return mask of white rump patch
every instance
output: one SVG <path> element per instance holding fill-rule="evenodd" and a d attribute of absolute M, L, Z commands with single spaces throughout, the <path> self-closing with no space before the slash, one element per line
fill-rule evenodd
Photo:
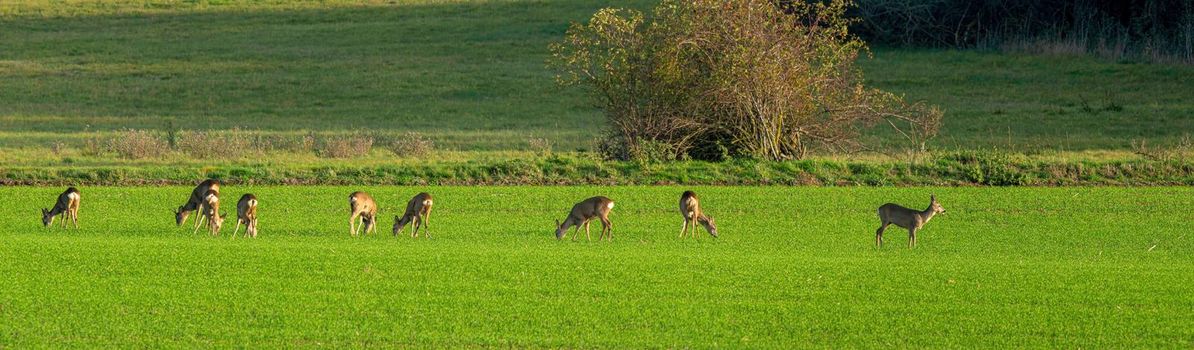
<path fill-rule="evenodd" d="M 250 206 L 255 207 L 257 204 L 257 200 L 253 199 L 254 200 L 250 200 L 249 203 Z"/>
<path fill-rule="evenodd" d="M 73 193 L 68 194 L 68 198 L 72 199 L 73 200 L 79 200 L 80 198 L 80 197 L 79 193 L 75 192 L 71 192 Z"/>
<path fill-rule="evenodd" d="M 609 209 L 612 209 L 614 207 L 614 203 L 612 202 L 611 202 L 607 205 Z"/>
<path fill-rule="evenodd" d="M 433 201 L 429 199 L 430 200 L 425 200 L 423 203 L 424 206 L 431 206 L 433 205 Z"/>

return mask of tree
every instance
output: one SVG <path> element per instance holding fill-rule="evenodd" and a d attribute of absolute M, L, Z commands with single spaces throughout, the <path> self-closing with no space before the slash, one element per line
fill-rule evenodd
<path fill-rule="evenodd" d="M 813 4 L 794 2 L 780 7 L 769 0 L 665 0 L 655 8 L 650 21 L 638 10 L 602 9 L 586 24 L 572 24 L 563 41 L 552 45 L 551 65 L 561 72 L 557 77 L 560 84 L 588 86 L 603 107 L 612 128 L 612 158 L 630 158 L 647 145 L 662 144 L 676 156 L 687 154 L 695 146 L 719 145 L 739 154 L 764 159 L 781 160 L 806 157 L 812 147 L 834 152 L 861 149 L 862 130 L 894 117 L 918 125 L 934 120 L 939 124 L 940 112 L 933 108 L 911 108 L 895 95 L 862 86 L 862 74 L 853 64 L 867 46 L 847 31 L 850 21 L 844 16 L 851 3 L 844 0 Z M 905 133 L 937 129 L 932 126 L 902 129 Z"/>

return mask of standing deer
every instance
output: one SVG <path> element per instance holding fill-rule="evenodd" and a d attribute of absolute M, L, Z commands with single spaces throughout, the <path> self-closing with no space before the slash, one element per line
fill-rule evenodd
<path fill-rule="evenodd" d="M 204 195 L 202 204 L 200 207 L 200 219 L 206 220 L 208 227 L 213 235 L 218 235 L 226 214 L 219 214 L 219 194 L 217 190 L 211 189 Z M 199 231 L 197 226 L 195 232 Z"/>
<path fill-rule="evenodd" d="M 55 204 L 49 211 L 45 208 L 41 208 L 43 226 L 48 228 L 53 224 L 54 216 L 63 215 L 62 223 L 63 227 L 68 227 L 67 220 L 69 220 L 73 223 L 75 228 L 79 228 L 77 215 L 81 199 L 81 193 L 74 187 L 70 187 L 59 195 Z"/>
<path fill-rule="evenodd" d="M 354 237 L 358 235 L 356 222 L 359 216 L 364 233 L 367 234 L 373 231 L 376 219 L 376 215 L 378 208 L 373 198 L 365 192 L 354 192 L 349 196 L 350 212 L 350 234 Z"/>
<path fill-rule="evenodd" d="M 245 194 L 238 200 L 237 207 L 237 221 L 232 238 L 236 237 L 240 224 L 244 223 L 246 227 L 245 237 L 257 238 L 257 205 L 258 201 L 254 194 Z"/>
<path fill-rule="evenodd" d="M 428 238 L 432 237 L 428 231 L 429 218 L 433 203 L 432 196 L 424 191 L 415 196 L 409 201 L 405 212 L 401 217 L 395 216 L 395 221 L 392 232 L 396 237 L 404 228 L 408 223 L 414 222 L 411 237 L 417 237 L 419 228 L 422 227 Z"/>
<path fill-rule="evenodd" d="M 695 229 L 696 223 L 701 224 L 714 239 L 718 237 L 717 229 L 714 218 L 704 215 L 700 208 L 699 201 L 696 195 L 693 191 L 685 191 L 681 196 L 679 205 L 680 211 L 684 219 L 684 223 L 679 238 L 685 238 L 686 234 L 690 237 L 696 238 Z"/>
<path fill-rule="evenodd" d="M 876 232 L 876 248 L 881 247 L 883 241 L 882 237 L 885 230 L 889 224 L 894 224 L 897 226 L 908 229 L 909 233 L 909 247 L 912 248 L 916 246 L 916 232 L 926 224 L 934 215 L 945 212 L 945 209 L 935 200 L 935 195 L 931 195 L 931 200 L 928 208 L 922 211 L 907 208 L 890 202 L 879 207 L 878 214 L 881 221 L 881 225 Z"/>
<path fill-rule="evenodd" d="M 586 233 L 586 238 L 591 241 L 591 236 L 589 232 L 589 222 L 595 217 L 599 218 L 603 226 L 599 240 L 604 239 L 607 235 L 612 242 L 612 224 L 608 218 L 609 212 L 614 206 L 614 202 L 609 198 L 602 196 L 597 196 L 585 200 L 574 205 L 564 222 L 556 221 L 557 226 L 556 235 L 558 240 L 563 238 L 566 234 L 569 227 L 577 226 L 577 232 L 580 226 L 584 226 Z M 577 239 L 575 234 L 573 240 Z"/>
<path fill-rule="evenodd" d="M 205 197 L 210 190 L 219 191 L 220 184 L 218 180 L 211 179 L 207 179 L 196 186 L 188 200 L 184 205 L 179 207 L 174 213 L 176 217 L 176 224 L 180 226 L 184 224 L 190 213 L 194 211 L 199 210 L 201 214 L 197 220 L 195 225 L 196 229 L 201 225 L 204 218 L 202 214 L 202 207 L 206 201 Z"/>

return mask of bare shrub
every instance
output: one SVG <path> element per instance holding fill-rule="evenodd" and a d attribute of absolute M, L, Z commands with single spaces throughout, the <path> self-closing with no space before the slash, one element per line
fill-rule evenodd
<path fill-rule="evenodd" d="M 128 129 L 120 132 L 108 142 L 108 148 L 122 158 L 131 159 L 142 159 L 159 157 L 167 153 L 169 149 L 168 143 L 147 130 L 143 130 Z"/>
<path fill-rule="evenodd" d="M 389 150 L 399 157 L 416 158 L 420 158 L 425 157 L 431 153 L 434 149 L 434 142 L 428 138 L 419 133 L 413 132 L 406 132 L 400 136 L 389 141 L 387 146 Z"/>
<path fill-rule="evenodd" d="M 792 2 L 780 8 L 771 0 L 663 0 L 649 19 L 636 10 L 604 9 L 597 12 L 588 24 L 572 24 L 563 42 L 552 45 L 552 65 L 562 72 L 556 79 L 562 84 L 589 86 L 601 102 L 614 133 L 611 141 L 621 146 L 603 147 L 611 158 L 624 158 L 670 151 L 670 160 L 715 152 L 690 152 L 692 148 L 709 149 L 727 148 L 723 154 L 739 154 L 761 159 L 780 160 L 804 158 L 814 147 L 831 152 L 850 152 L 864 149 L 859 141 L 863 130 L 896 116 L 919 125 L 941 122 L 939 110 L 909 106 L 899 97 L 879 90 L 866 88 L 855 62 L 867 46 L 847 31 L 850 21 L 845 14 L 852 3 L 842 0 L 820 3 Z"/>
<path fill-rule="evenodd" d="M 200 159 L 237 159 L 256 154 L 260 154 L 261 144 L 256 142 L 253 134 L 234 129 L 230 131 L 184 131 L 177 134 L 176 146 L 178 150 L 192 157 Z"/>
<path fill-rule="evenodd" d="M 328 135 L 320 137 L 316 140 L 315 147 L 316 155 L 326 158 L 351 158 L 360 157 L 366 155 L 370 152 L 374 141 L 373 137 L 359 133 L 344 135 Z"/>
<path fill-rule="evenodd" d="M 551 141 L 544 138 L 532 137 L 527 140 L 528 141 L 528 145 L 531 151 L 542 156 L 550 156 L 552 153 L 552 145 Z"/>
<path fill-rule="evenodd" d="M 102 155 L 106 150 L 105 143 L 98 137 L 88 137 L 84 142 L 83 149 L 82 147 L 81 153 L 86 156 L 96 157 Z"/>

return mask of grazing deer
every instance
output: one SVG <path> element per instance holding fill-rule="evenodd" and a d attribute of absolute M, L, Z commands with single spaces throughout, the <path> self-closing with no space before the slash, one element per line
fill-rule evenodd
<path fill-rule="evenodd" d="M 219 214 L 219 195 L 218 191 L 213 189 L 214 190 L 208 190 L 206 194 L 204 195 L 202 204 L 200 207 L 200 219 L 206 220 L 208 227 L 213 235 L 218 235 L 226 214 Z M 197 232 L 198 228 L 197 226 L 195 232 Z"/>
<path fill-rule="evenodd" d="M 79 228 L 77 215 L 81 199 L 81 193 L 74 187 L 70 187 L 59 195 L 55 204 L 52 209 L 47 210 L 46 208 L 41 208 L 43 226 L 48 228 L 53 224 L 54 216 L 63 215 L 62 226 L 68 228 L 67 219 L 73 223 L 75 228 Z"/>
<path fill-rule="evenodd" d="M 695 229 L 696 223 L 701 224 L 714 239 L 718 237 L 717 229 L 714 218 L 704 215 L 700 208 L 698 199 L 696 195 L 693 191 L 685 191 L 681 196 L 679 205 L 680 211 L 684 219 L 684 223 L 679 237 L 684 238 L 686 234 L 690 237 L 696 238 Z"/>
<path fill-rule="evenodd" d="M 607 236 L 612 242 L 612 224 L 608 218 L 609 212 L 614 206 L 614 202 L 609 198 L 602 196 L 597 196 L 585 200 L 574 205 L 564 222 L 556 221 L 557 228 L 556 232 L 556 236 L 558 240 L 563 238 L 566 234 L 569 227 L 576 226 L 578 231 L 580 226 L 584 226 L 586 233 L 587 240 L 591 240 L 591 236 L 589 232 L 589 222 L 595 217 L 599 218 L 603 226 L 602 232 L 598 239 L 600 240 Z M 576 240 L 576 234 L 572 239 Z"/>
<path fill-rule="evenodd" d="M 237 221 L 232 238 L 236 237 L 240 224 L 244 223 L 246 227 L 245 237 L 257 238 L 257 205 L 258 201 L 254 194 L 245 194 L 238 200 L 237 207 Z"/>
<path fill-rule="evenodd" d="M 202 214 L 202 207 L 206 201 L 205 198 L 208 192 L 213 190 L 218 192 L 220 185 L 219 180 L 207 179 L 196 186 L 187 202 L 175 211 L 173 211 L 176 217 L 176 224 L 180 226 L 184 224 L 190 213 L 197 210 Z M 204 218 L 201 214 L 196 222 L 196 229 L 200 226 Z"/>
<path fill-rule="evenodd" d="M 402 231 L 407 224 L 414 222 L 411 237 L 417 237 L 419 229 L 421 226 L 429 239 L 432 235 L 428 232 L 429 226 L 428 227 L 430 213 L 433 205 L 432 196 L 424 191 L 415 196 L 409 201 L 405 212 L 401 217 L 395 216 L 395 222 L 393 228 L 393 233 L 396 237 Z"/>
<path fill-rule="evenodd" d="M 945 212 L 945 209 L 935 200 L 935 195 L 931 195 L 931 200 L 928 208 L 922 211 L 907 208 L 890 202 L 879 207 L 878 214 L 881 221 L 881 225 L 876 232 L 876 248 L 881 247 L 883 241 L 882 236 L 885 230 L 889 224 L 894 224 L 898 226 L 909 230 L 909 247 L 912 248 L 916 246 L 916 231 L 923 227 L 934 215 Z"/>
<path fill-rule="evenodd" d="M 358 235 L 356 222 L 359 216 L 364 233 L 367 234 L 373 231 L 375 225 L 376 215 L 378 208 L 373 198 L 365 192 L 354 192 L 349 196 L 350 212 L 350 234 L 354 237 Z"/>

